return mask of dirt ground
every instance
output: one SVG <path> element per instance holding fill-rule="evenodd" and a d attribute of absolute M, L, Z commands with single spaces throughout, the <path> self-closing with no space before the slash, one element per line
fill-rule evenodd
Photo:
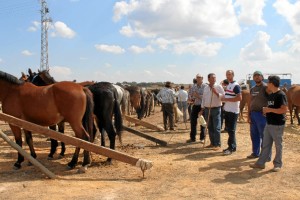
<path fill-rule="evenodd" d="M 16 150 L 12 149 L 4 140 L 0 139 L 0 199 L 75 199 L 102 199 L 106 200 L 115 199 L 236 199 L 300 199 L 300 134 L 298 125 L 292 126 L 288 123 L 285 130 L 283 156 L 284 166 L 280 172 L 272 172 L 273 162 L 267 163 L 265 170 L 258 170 L 250 168 L 249 163 L 256 161 L 245 159 L 251 152 L 251 143 L 249 133 L 249 124 L 240 122 L 237 127 L 237 141 L 238 147 L 237 152 L 229 156 L 223 156 L 221 151 L 204 150 L 199 142 L 191 144 L 184 143 L 189 137 L 189 124 L 185 127 L 185 123 L 179 123 L 176 132 L 157 132 L 141 127 L 132 127 L 148 134 L 168 142 L 168 147 L 162 147 L 150 141 L 125 131 L 123 137 L 123 148 L 117 141 L 117 150 L 137 158 L 141 158 L 153 161 L 153 167 L 145 172 L 145 178 L 143 178 L 141 170 L 134 166 L 117 161 L 108 166 L 101 164 L 106 158 L 96 154 L 92 154 L 93 164 L 84 175 L 76 172 L 79 166 L 73 170 L 68 170 L 66 165 L 71 159 L 75 147 L 67 145 L 67 153 L 64 159 L 47 160 L 47 156 L 50 149 L 50 142 L 43 136 L 34 133 L 34 142 L 39 161 L 51 171 L 57 175 L 57 179 L 49 179 L 33 166 L 27 166 L 27 161 L 24 162 L 21 169 L 16 171 L 12 169 L 17 157 Z M 155 114 L 144 120 L 154 124 L 162 126 L 162 114 L 157 107 Z M 1 122 L 0 127 L 12 140 L 12 134 L 7 125 Z M 222 133 L 222 147 L 226 149 L 227 139 L 227 133 Z M 68 126 L 67 134 L 73 135 Z M 26 145 L 24 150 L 29 151 Z M 199 132 L 196 138 L 199 139 Z"/>

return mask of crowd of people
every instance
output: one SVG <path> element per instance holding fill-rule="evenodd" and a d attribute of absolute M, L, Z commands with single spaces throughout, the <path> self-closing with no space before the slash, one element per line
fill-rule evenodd
<path fill-rule="evenodd" d="M 186 91 L 183 85 L 175 89 L 172 88 L 171 82 L 167 81 L 164 88 L 161 89 L 157 95 L 157 98 L 162 104 L 164 130 L 175 130 L 175 123 L 178 119 L 174 114 L 175 103 L 183 113 L 183 123 L 190 121 L 190 138 L 185 142 L 190 143 L 196 142 L 197 130 L 198 126 L 200 129 L 200 143 L 205 143 L 206 133 L 208 133 L 210 144 L 204 147 L 218 152 L 221 148 L 221 132 L 228 132 L 227 148 L 223 149 L 223 155 L 230 155 L 237 151 L 236 131 L 237 121 L 240 112 L 239 105 L 242 98 L 241 87 L 234 79 L 234 70 L 226 70 L 226 79 L 219 84 L 216 83 L 216 75 L 213 73 L 208 74 L 207 79 L 208 83 L 204 83 L 203 76 L 198 73 L 193 80 L 193 85 Z M 253 79 L 256 84 L 250 90 L 250 103 L 248 103 L 248 122 L 250 125 L 250 134 L 252 145 L 252 152 L 246 157 L 249 159 L 258 159 L 255 163 L 249 165 L 253 168 L 265 169 L 265 163 L 271 161 L 273 141 L 275 144 L 276 154 L 273 163 L 274 167 L 272 171 L 277 172 L 282 168 L 282 143 L 285 121 L 285 114 L 287 111 L 287 96 L 279 89 L 280 79 L 278 76 L 269 76 L 267 83 L 263 82 L 263 74 L 259 71 L 253 72 Z M 202 124 L 198 124 L 198 118 L 203 116 L 206 122 L 206 127 Z"/>

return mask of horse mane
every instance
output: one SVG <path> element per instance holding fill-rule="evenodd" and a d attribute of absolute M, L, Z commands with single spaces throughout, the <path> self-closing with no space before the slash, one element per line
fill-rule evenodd
<path fill-rule="evenodd" d="M 19 85 L 21 85 L 25 83 L 25 81 L 24 80 L 20 80 L 14 76 L 9 74 L 2 71 L 0 71 L 0 80 L 3 80 L 8 82 L 12 84 Z"/>

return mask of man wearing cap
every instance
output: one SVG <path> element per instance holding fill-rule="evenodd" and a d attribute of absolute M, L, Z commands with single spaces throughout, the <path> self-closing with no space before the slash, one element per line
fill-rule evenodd
<path fill-rule="evenodd" d="M 164 129 L 167 130 L 168 125 L 168 121 L 169 119 L 169 124 L 170 130 L 175 130 L 174 127 L 174 111 L 173 106 L 175 102 L 175 94 L 174 90 L 171 89 L 171 82 L 167 81 L 164 88 L 161 89 L 157 95 L 157 99 L 162 103 L 163 121 L 164 125 Z"/>
<path fill-rule="evenodd" d="M 203 83 L 203 76 L 199 74 L 197 74 L 196 77 L 196 82 L 189 91 L 188 101 L 193 102 L 194 102 L 192 108 L 190 118 L 191 131 L 190 132 L 190 138 L 191 139 L 187 140 L 187 143 L 195 142 L 196 140 L 197 128 L 197 121 L 199 113 L 201 110 L 201 105 L 204 88 L 206 87 L 206 84 Z M 200 135 L 200 142 L 203 143 L 204 141 L 205 133 L 205 127 L 201 126 L 200 127 L 201 130 Z"/>
<path fill-rule="evenodd" d="M 252 153 L 246 158 L 251 159 L 258 158 L 260 154 L 260 149 L 262 145 L 263 137 L 263 133 L 266 123 L 266 118 L 263 113 L 263 107 L 267 107 L 267 99 L 268 95 L 267 90 L 267 86 L 263 81 L 263 75 L 261 71 L 255 71 L 253 74 L 253 80 L 255 81 L 256 85 L 251 88 L 250 91 L 250 102 L 248 106 L 248 123 L 250 123 L 250 133 L 252 144 Z"/>

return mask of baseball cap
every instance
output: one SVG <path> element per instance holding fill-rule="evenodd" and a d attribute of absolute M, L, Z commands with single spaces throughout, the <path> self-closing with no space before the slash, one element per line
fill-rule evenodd
<path fill-rule="evenodd" d="M 256 71 L 253 73 L 253 76 L 256 75 L 264 76 L 263 75 L 261 71 Z"/>

